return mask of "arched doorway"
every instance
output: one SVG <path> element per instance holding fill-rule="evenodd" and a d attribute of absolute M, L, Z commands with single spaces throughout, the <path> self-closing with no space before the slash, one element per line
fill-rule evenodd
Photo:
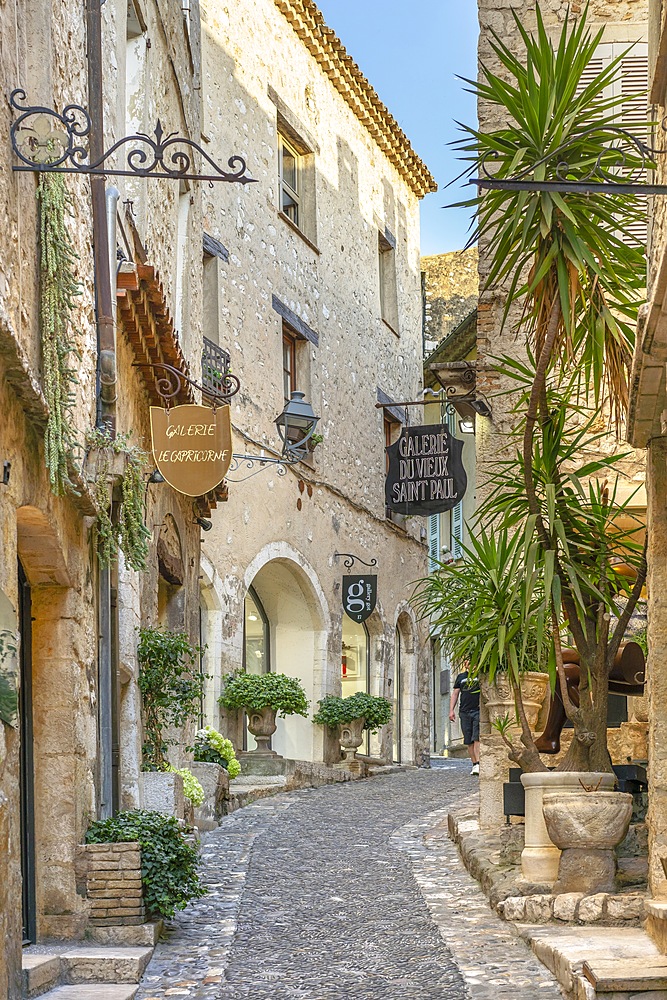
<path fill-rule="evenodd" d="M 411 609 L 404 608 L 398 616 L 395 629 L 393 667 L 393 757 L 396 762 L 405 763 L 414 763 L 417 701 L 416 696 L 416 623 Z"/>
<path fill-rule="evenodd" d="M 344 614 L 342 620 L 342 639 L 341 676 L 342 696 L 347 697 L 358 692 L 371 693 L 370 639 L 369 633 L 365 623 L 357 623 Z M 366 732 L 363 745 L 360 749 L 362 753 L 370 754 L 370 734 Z"/>
<path fill-rule="evenodd" d="M 313 571 L 302 562 L 277 553 L 275 557 L 265 562 L 255 570 L 252 566 L 246 575 L 246 592 L 244 602 L 243 660 L 249 672 L 276 672 L 300 679 L 313 709 L 326 688 L 328 616 L 323 595 Z M 291 716 L 277 721 L 278 727 L 272 741 L 273 750 L 287 758 L 307 760 L 322 760 L 322 733 L 306 718 Z"/>

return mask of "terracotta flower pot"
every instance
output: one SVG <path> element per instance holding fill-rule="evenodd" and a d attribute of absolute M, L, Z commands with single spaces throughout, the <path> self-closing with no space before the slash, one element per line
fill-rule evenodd
<path fill-rule="evenodd" d="M 365 718 L 364 717 L 350 721 L 352 722 L 339 724 L 338 729 L 338 735 L 339 741 L 344 752 L 344 760 L 351 761 L 355 759 L 357 750 L 363 741 L 364 735 Z"/>
<path fill-rule="evenodd" d="M 550 793 L 544 794 L 543 809 L 547 829 L 552 840 L 562 851 L 554 893 L 581 892 L 588 894 L 603 892 L 614 892 L 616 867 L 614 849 L 626 836 L 632 816 L 632 796 L 627 793 L 608 791 L 588 791 L 581 790 L 568 794 Z"/>
<path fill-rule="evenodd" d="M 277 710 L 266 706 L 259 710 L 246 707 L 244 710 L 247 717 L 248 730 L 254 738 L 257 744 L 256 749 L 252 753 L 258 756 L 278 756 L 275 751 L 270 749 L 270 739 L 277 729 L 276 720 Z"/>
<path fill-rule="evenodd" d="M 507 715 L 514 722 L 516 718 L 516 711 L 514 699 L 508 676 L 504 673 L 496 673 L 493 684 L 484 676 L 480 676 L 480 687 L 492 725 Z M 521 676 L 521 694 L 529 726 L 534 731 L 542 704 L 546 696 L 549 680 L 548 675 L 537 672 L 529 671 Z"/>
<path fill-rule="evenodd" d="M 552 883 L 557 879 L 560 857 L 560 851 L 549 835 L 543 811 L 543 799 L 545 794 L 556 793 L 569 796 L 583 791 L 581 781 L 587 786 L 600 784 L 601 789 L 613 789 L 615 782 L 615 775 L 607 773 L 569 772 L 547 771 L 533 773 L 521 774 L 521 781 L 525 790 L 525 844 L 521 858 L 523 877 L 529 881 L 539 883 Z"/>

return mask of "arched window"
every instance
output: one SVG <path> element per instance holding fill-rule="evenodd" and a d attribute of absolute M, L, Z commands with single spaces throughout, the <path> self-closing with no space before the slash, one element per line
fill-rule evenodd
<path fill-rule="evenodd" d="M 243 667 L 248 673 L 255 674 L 269 673 L 271 669 L 269 620 L 261 601 L 255 589 L 251 586 L 246 594 L 244 609 L 244 630 Z"/>

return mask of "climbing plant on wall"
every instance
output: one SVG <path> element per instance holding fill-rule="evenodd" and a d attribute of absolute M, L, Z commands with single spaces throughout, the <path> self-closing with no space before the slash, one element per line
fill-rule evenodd
<path fill-rule="evenodd" d="M 58 495 L 76 491 L 70 479 L 69 470 L 74 450 L 78 444 L 72 422 L 74 397 L 72 388 L 77 380 L 70 356 L 77 353 L 68 335 L 75 299 L 82 291 L 74 273 L 77 257 L 65 220 L 71 213 L 72 200 L 62 175 L 45 173 L 40 175 L 37 193 L 39 209 L 40 249 L 40 319 L 43 377 L 43 387 L 49 411 L 44 437 L 45 459 L 53 492 Z"/>
<path fill-rule="evenodd" d="M 148 541 L 151 535 L 144 522 L 144 492 L 143 471 L 147 457 L 143 449 L 131 443 L 128 434 L 119 434 L 114 438 L 104 429 L 96 428 L 88 433 L 86 441 L 89 450 L 95 449 L 98 453 L 98 460 L 93 488 L 97 509 L 96 536 L 97 555 L 101 565 L 106 568 L 116 556 L 120 547 L 129 567 L 135 570 L 145 570 L 148 553 Z M 111 517 L 112 485 L 111 460 L 114 455 L 124 455 L 125 461 L 121 481 L 121 501 L 117 520 L 114 524 Z"/>

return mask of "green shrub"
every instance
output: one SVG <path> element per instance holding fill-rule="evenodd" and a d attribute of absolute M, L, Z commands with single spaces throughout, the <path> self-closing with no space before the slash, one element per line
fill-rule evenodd
<path fill-rule="evenodd" d="M 186 632 L 174 632 L 158 627 L 139 628 L 138 658 L 140 667 L 138 682 L 141 691 L 145 739 L 143 746 L 143 765 L 145 770 L 163 770 L 167 762 L 166 755 L 169 745 L 176 745 L 178 740 L 165 738 L 164 729 L 170 726 L 180 729 L 191 719 L 198 715 L 206 676 L 199 673 L 199 662 L 200 648 L 191 644 Z"/>
<path fill-rule="evenodd" d="M 365 721 L 364 729 L 375 732 L 390 721 L 392 713 L 392 707 L 390 701 L 384 697 L 371 695 L 364 692 L 358 692 L 345 698 L 334 695 L 328 695 L 318 702 L 318 710 L 313 719 L 314 723 L 334 728 L 341 724 L 346 724 L 363 717 Z"/>
<path fill-rule="evenodd" d="M 270 673 L 258 675 L 242 672 L 230 677 L 218 702 L 227 709 L 250 709 L 258 711 L 266 707 L 274 709 L 282 716 L 297 714 L 306 717 L 309 704 L 304 690 L 299 680 L 282 674 Z"/>
<path fill-rule="evenodd" d="M 202 729 L 198 730 L 195 736 L 194 749 L 194 761 L 219 764 L 228 771 L 230 779 L 236 778 L 240 772 L 241 768 L 236 756 L 232 742 L 224 737 L 211 726 L 207 726 Z"/>
<path fill-rule="evenodd" d="M 198 852 L 185 841 L 175 817 L 143 810 L 133 810 L 120 813 L 110 819 L 93 822 L 86 833 L 86 843 L 103 843 L 138 842 L 141 847 L 141 873 L 145 904 L 150 916 L 172 918 L 177 910 L 184 909 L 190 901 L 205 896 L 207 891 L 201 882 L 197 870 Z"/>

